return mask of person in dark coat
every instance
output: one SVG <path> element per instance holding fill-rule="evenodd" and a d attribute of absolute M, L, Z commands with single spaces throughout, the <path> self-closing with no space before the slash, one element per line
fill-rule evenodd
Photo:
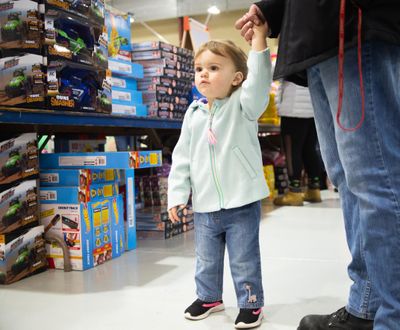
<path fill-rule="evenodd" d="M 331 315 L 307 315 L 300 322 L 299 329 L 358 329 L 392 330 L 400 328 L 400 96 L 400 0 L 264 0 L 252 5 L 247 13 L 235 23 L 245 40 L 250 40 L 254 24 L 268 24 L 270 38 L 280 37 L 274 80 L 282 78 L 304 86 L 308 85 L 312 99 L 318 136 L 322 155 L 330 180 L 339 191 L 345 224 L 346 236 L 352 259 L 348 267 L 348 274 L 352 281 L 347 305 Z"/>

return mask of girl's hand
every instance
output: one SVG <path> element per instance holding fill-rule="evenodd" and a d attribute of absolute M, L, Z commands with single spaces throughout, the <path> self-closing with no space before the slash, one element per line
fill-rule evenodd
<path fill-rule="evenodd" d="M 173 207 L 170 209 L 168 211 L 169 218 L 173 223 L 181 221 L 181 216 L 177 213 L 182 213 L 178 211 L 181 211 L 186 208 L 186 205 L 184 204 L 181 205 Z"/>

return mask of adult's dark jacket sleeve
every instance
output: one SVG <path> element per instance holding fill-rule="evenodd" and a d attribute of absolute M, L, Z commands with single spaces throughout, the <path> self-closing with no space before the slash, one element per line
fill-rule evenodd
<path fill-rule="evenodd" d="M 274 79 L 282 78 L 300 85 L 307 85 L 307 79 L 306 70 L 316 64 L 338 55 L 339 36 L 340 0 L 264 0 L 255 3 L 260 9 L 268 23 L 271 30 L 271 37 L 279 37 L 278 55 L 274 73 Z M 362 29 L 361 34 L 364 43 L 368 41 L 380 41 L 400 45 L 400 0 L 346 0 L 345 29 L 345 49 L 357 46 L 358 34 L 358 9 L 362 8 Z"/>
<path fill-rule="evenodd" d="M 266 0 L 254 3 L 259 7 L 263 14 L 268 24 L 271 33 L 269 37 L 273 38 L 277 38 L 281 31 L 281 27 L 284 13 L 285 5 L 285 0 Z"/>
<path fill-rule="evenodd" d="M 372 5 L 373 5 L 375 1 L 376 3 L 376 0 L 352 0 L 352 1 L 356 6 L 361 8 L 363 9 L 367 8 Z"/>

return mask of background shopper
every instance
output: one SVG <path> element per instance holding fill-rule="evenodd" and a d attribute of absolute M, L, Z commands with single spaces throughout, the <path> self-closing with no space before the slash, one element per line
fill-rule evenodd
<path fill-rule="evenodd" d="M 286 163 L 289 179 L 289 191 L 282 196 L 276 197 L 273 201 L 275 205 L 298 206 L 302 206 L 304 201 L 313 202 L 321 202 L 320 187 L 320 182 L 321 166 L 320 157 L 317 151 L 317 134 L 313 114 L 313 109 L 309 92 L 308 87 L 303 87 L 287 81 L 283 81 L 281 87 L 281 99 L 279 107 L 279 114 L 281 118 L 281 135 L 283 148 L 285 153 Z M 303 167 L 307 176 L 307 188 L 303 195 L 302 184 L 301 186 Z"/>

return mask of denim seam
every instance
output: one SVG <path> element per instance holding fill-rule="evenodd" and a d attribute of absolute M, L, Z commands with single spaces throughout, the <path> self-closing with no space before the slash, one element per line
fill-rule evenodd
<path fill-rule="evenodd" d="M 392 188 L 393 184 L 391 181 L 390 175 L 382 154 L 381 141 L 380 139 L 376 139 L 377 143 L 376 141 L 375 145 L 378 151 L 377 155 L 379 155 L 379 160 L 381 163 L 381 169 L 385 175 L 385 181 L 387 185 L 388 190 L 390 191 L 392 196 L 391 201 L 393 203 L 394 209 L 396 216 L 397 237 L 400 237 L 400 207 L 399 202 L 396 197 L 396 195 Z M 375 108 L 373 102 L 374 98 L 373 95 L 373 88 L 371 88 L 371 105 L 374 110 Z M 371 49 L 372 46 L 369 42 L 368 44 L 370 48 L 368 53 L 372 58 Z M 376 122 L 375 113 L 376 112 L 372 112 L 373 116 L 372 117 L 375 123 Z M 397 246 L 400 250 L 400 239 L 397 239 Z M 372 69 L 368 71 L 371 76 L 372 73 Z M 398 273 L 400 273 L 400 268 L 398 265 Z M 375 134 L 378 135 L 377 131 L 375 129 Z"/>
<path fill-rule="evenodd" d="M 356 308 L 354 308 L 347 304 L 346 309 L 350 314 L 359 318 L 370 320 L 374 320 L 375 314 L 371 313 L 362 313 L 358 312 Z"/>
<path fill-rule="evenodd" d="M 224 258 L 225 248 L 226 242 L 222 247 L 221 245 L 221 250 L 219 251 L 220 255 L 219 253 L 220 262 L 219 262 L 217 271 L 218 281 L 217 286 L 218 284 L 218 289 L 221 290 L 221 295 L 222 297 L 223 287 L 223 282 L 224 264 Z"/>

